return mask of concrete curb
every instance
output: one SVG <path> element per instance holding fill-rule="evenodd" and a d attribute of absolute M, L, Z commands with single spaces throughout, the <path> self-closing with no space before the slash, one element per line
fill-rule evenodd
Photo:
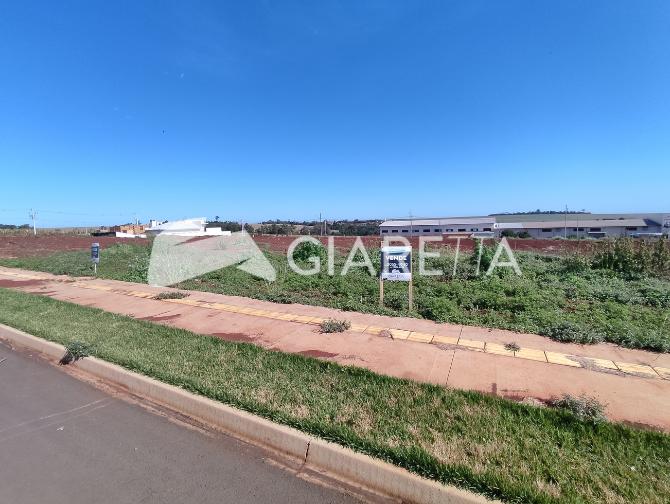
<path fill-rule="evenodd" d="M 75 362 L 76 367 L 99 378 L 127 388 L 130 392 L 170 407 L 181 413 L 219 428 L 245 440 L 300 460 L 307 466 L 391 497 L 399 498 L 408 503 L 425 504 L 449 503 L 454 504 L 476 504 L 492 502 L 483 497 L 460 489 L 428 480 L 396 466 L 353 451 L 336 444 L 312 437 L 295 429 L 280 425 L 254 415 L 127 370 L 117 365 L 91 357 Z M 65 351 L 64 347 L 1 324 L 0 325 L 8 333 L 0 336 L 15 345 L 35 350 L 54 358 L 60 359 Z"/>

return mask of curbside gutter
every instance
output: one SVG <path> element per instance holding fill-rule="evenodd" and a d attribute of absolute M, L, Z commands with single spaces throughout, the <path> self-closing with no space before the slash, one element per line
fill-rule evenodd
<path fill-rule="evenodd" d="M 404 469 L 309 435 L 295 429 L 281 425 L 227 405 L 125 369 L 120 366 L 92 357 L 87 357 L 74 363 L 76 367 L 98 378 L 126 388 L 130 392 L 167 406 L 185 415 L 216 427 L 248 442 L 268 448 L 301 461 L 306 466 L 390 497 L 398 498 L 405 502 L 419 504 L 479 504 L 492 502 L 484 497 L 452 486 L 448 486 L 423 478 Z M 0 323 L 5 333 L 0 337 L 15 345 L 28 348 L 57 359 L 61 358 L 65 352 L 64 346 L 36 337 Z"/>

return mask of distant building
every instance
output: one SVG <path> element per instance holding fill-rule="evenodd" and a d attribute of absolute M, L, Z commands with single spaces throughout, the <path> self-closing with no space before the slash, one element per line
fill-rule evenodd
<path fill-rule="evenodd" d="M 145 229 L 146 234 L 150 236 L 164 235 L 187 236 L 218 236 L 231 235 L 231 231 L 224 231 L 219 227 L 214 227 L 206 228 L 206 218 L 193 218 L 184 220 L 164 222 L 160 224 L 152 220 L 149 227 Z"/>
<path fill-rule="evenodd" d="M 636 218 L 628 219 L 624 218 L 607 220 L 590 219 L 586 216 L 582 219 L 576 219 L 572 215 L 569 220 L 559 221 L 535 221 L 516 223 L 499 223 L 495 225 L 500 235 L 505 230 L 511 230 L 516 233 L 526 233 L 533 238 L 553 238 L 557 237 L 580 238 L 590 237 L 595 238 L 600 238 L 608 236 L 634 236 L 644 234 L 660 234 L 661 230 L 659 224 L 648 220 Z"/>
<path fill-rule="evenodd" d="M 670 214 L 653 213 L 649 214 L 599 214 L 577 213 L 563 214 L 510 214 L 479 217 L 421 218 L 413 219 L 397 219 L 385 221 L 380 225 L 380 236 L 427 236 L 446 235 L 476 237 L 482 237 L 508 235 L 520 235 L 533 238 L 596 238 L 622 236 L 641 237 L 652 237 L 670 233 Z"/>
<path fill-rule="evenodd" d="M 124 224 L 126 225 L 111 226 L 109 229 L 110 232 L 117 233 L 122 233 L 136 235 L 143 234 L 145 229 L 145 225 L 139 224 Z"/>
<path fill-rule="evenodd" d="M 122 224 L 124 225 L 108 226 L 102 226 L 91 234 L 94 236 L 109 236 L 133 238 L 145 238 L 146 236 L 144 232 L 146 226 L 141 224 Z"/>
<path fill-rule="evenodd" d="M 400 219 L 384 221 L 380 226 L 380 236 L 395 235 L 410 237 L 413 236 L 458 235 L 469 236 L 474 233 L 487 232 L 494 232 L 495 222 L 495 217 L 460 217 L 456 218 L 414 219 Z"/>

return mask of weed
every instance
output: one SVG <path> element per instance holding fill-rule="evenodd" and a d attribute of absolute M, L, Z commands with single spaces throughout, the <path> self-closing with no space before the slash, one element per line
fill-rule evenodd
<path fill-rule="evenodd" d="M 324 333 L 328 333 L 343 332 L 351 327 L 351 323 L 347 320 L 342 320 L 328 319 L 323 321 L 320 325 L 320 332 Z"/>
<path fill-rule="evenodd" d="M 469 256 L 469 262 L 470 266 L 475 268 L 474 274 L 483 275 L 489 268 L 495 254 L 496 246 L 485 245 L 481 239 L 475 239 L 474 253 Z"/>
<path fill-rule="evenodd" d="M 596 398 L 587 396 L 583 394 L 579 396 L 573 396 L 569 394 L 565 394 L 559 399 L 554 399 L 549 403 L 554 407 L 567 411 L 571 413 L 580 420 L 596 424 L 606 421 L 606 416 L 605 414 L 606 406 L 599 402 Z"/>
<path fill-rule="evenodd" d="M 564 267 L 564 271 L 567 273 L 582 273 L 589 270 L 590 266 L 590 258 L 582 254 L 574 253 L 567 256 L 563 261 Z"/>
<path fill-rule="evenodd" d="M 519 345 L 515 342 L 510 342 L 504 344 L 505 349 L 509 351 L 517 352 L 521 349 Z"/>
<path fill-rule="evenodd" d="M 153 297 L 154 300 L 182 299 L 187 297 L 191 294 L 185 292 L 177 291 L 165 291 L 160 293 Z"/>
<path fill-rule="evenodd" d="M 89 344 L 78 341 L 71 341 L 66 344 L 66 352 L 59 362 L 60 365 L 67 365 L 78 360 L 90 355 L 92 348 Z"/>
<path fill-rule="evenodd" d="M 611 270 L 628 275 L 635 275 L 648 274 L 658 276 L 667 275 L 670 271 L 670 249 L 667 239 L 659 239 L 654 242 L 644 241 L 635 241 L 631 238 L 623 237 L 612 240 L 607 240 L 594 257 L 592 267 Z"/>

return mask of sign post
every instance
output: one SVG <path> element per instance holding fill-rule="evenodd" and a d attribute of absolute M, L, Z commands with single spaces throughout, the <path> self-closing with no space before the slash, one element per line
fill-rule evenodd
<path fill-rule="evenodd" d="M 379 279 L 380 285 L 380 306 L 384 305 L 384 289 L 383 283 L 385 280 L 392 281 L 404 281 L 409 282 L 408 287 L 408 294 L 409 310 L 413 310 L 413 293 L 412 270 L 412 263 L 411 258 L 413 249 L 409 246 L 381 246 L 381 270 Z"/>
<path fill-rule="evenodd" d="M 96 276 L 97 274 L 97 266 L 99 262 L 99 259 L 100 247 L 99 243 L 93 243 L 91 246 L 91 262 L 93 263 L 94 267 L 94 272 Z"/>

